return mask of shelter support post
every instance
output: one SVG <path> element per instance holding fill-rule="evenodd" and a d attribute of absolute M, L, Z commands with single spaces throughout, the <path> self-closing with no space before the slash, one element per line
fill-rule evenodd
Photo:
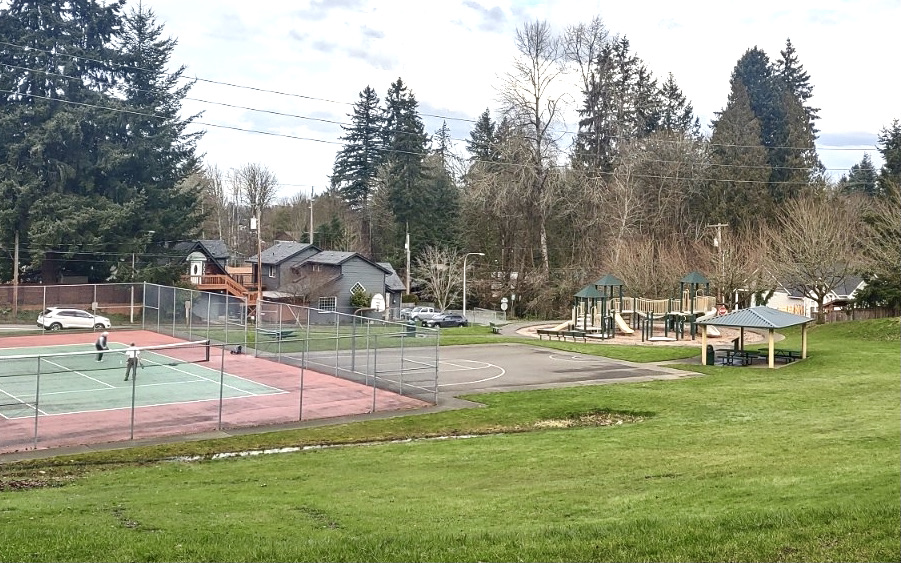
<path fill-rule="evenodd" d="M 808 323 L 804 323 L 801 327 L 801 355 L 802 359 L 806 359 L 807 355 L 807 332 L 806 328 Z"/>
<path fill-rule="evenodd" d="M 773 369 L 774 367 L 774 329 L 770 328 L 768 331 L 768 368 Z"/>
<path fill-rule="evenodd" d="M 700 329 L 701 335 L 701 365 L 706 365 L 706 359 L 705 354 L 706 356 L 707 342 L 707 336 L 706 325 L 701 331 Z"/>

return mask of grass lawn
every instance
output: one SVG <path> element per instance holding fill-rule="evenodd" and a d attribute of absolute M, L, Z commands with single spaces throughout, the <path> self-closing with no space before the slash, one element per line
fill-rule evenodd
<path fill-rule="evenodd" d="M 470 396 L 487 407 L 215 440 L 121 450 L 0 465 L 0 561 L 777 561 L 898 561 L 901 550 L 901 397 L 899 318 L 819 326 L 809 332 L 810 359 L 777 370 L 692 366 L 705 377 L 634 384 L 621 384 Z M 272 447 L 343 444 L 285 454 L 196 461 L 165 461 L 166 457 Z M 799 346 L 798 331 L 789 331 L 784 346 Z"/>

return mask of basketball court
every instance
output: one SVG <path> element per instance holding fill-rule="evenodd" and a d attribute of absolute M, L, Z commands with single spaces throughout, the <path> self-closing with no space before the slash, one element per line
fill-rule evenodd
<path fill-rule="evenodd" d="M 533 389 L 566 386 L 646 381 L 662 379 L 675 379 L 696 375 L 690 372 L 648 364 L 641 364 L 602 357 L 561 351 L 523 344 L 499 344 L 441 347 L 439 366 L 439 395 L 445 398 L 460 394 Z"/>

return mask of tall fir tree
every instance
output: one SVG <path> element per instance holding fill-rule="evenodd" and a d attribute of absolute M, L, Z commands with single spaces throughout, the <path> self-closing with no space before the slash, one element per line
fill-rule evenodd
<path fill-rule="evenodd" d="M 92 0 L 75 0 L 70 2 L 14 0 L 0 11 L 0 35 L 5 41 L 0 47 L 0 63 L 4 64 L 0 80 L 0 197 L 4 202 L 0 216 L 0 237 L 9 245 L 15 235 L 26 250 L 22 259 L 40 269 L 44 283 L 57 283 L 65 262 L 94 279 L 102 279 L 109 274 L 108 263 L 95 259 L 96 253 L 114 252 L 118 232 L 131 228 L 130 223 L 137 214 L 133 203 L 124 197 L 115 198 L 101 158 L 114 152 L 110 147 L 117 135 L 119 114 L 103 107 L 124 108 L 110 95 L 120 77 L 112 41 L 120 31 L 122 1 L 103 6 Z"/>
<path fill-rule="evenodd" d="M 470 154 L 470 160 L 488 162 L 495 161 L 499 156 L 499 152 L 496 134 L 497 125 L 491 118 L 489 110 L 487 108 L 479 117 L 470 133 L 470 138 L 467 142 L 467 149 Z"/>
<path fill-rule="evenodd" d="M 631 139 L 644 137 L 656 131 L 662 117 L 662 100 L 656 81 L 651 73 L 637 56 L 631 53 L 628 38 L 617 37 L 602 46 L 592 66 L 588 79 L 588 90 L 583 92 L 582 106 L 579 110 L 579 129 L 574 142 L 572 159 L 574 166 L 609 172 L 613 169 L 618 146 Z"/>
<path fill-rule="evenodd" d="M 818 117 L 819 108 L 814 108 L 807 103 L 813 95 L 813 87 L 810 82 L 810 76 L 804 69 L 797 56 L 796 51 L 789 38 L 787 39 L 785 49 L 780 52 L 780 57 L 776 64 L 776 72 L 788 89 L 804 108 L 811 125 L 811 132 L 815 135 L 818 131 L 814 125 Z"/>
<path fill-rule="evenodd" d="M 421 211 L 426 208 L 426 194 L 421 190 L 424 176 L 423 161 L 427 153 L 429 139 L 418 111 L 418 102 L 399 77 L 389 88 L 385 98 L 383 141 L 386 153 L 385 181 L 384 185 L 386 200 L 394 221 L 395 231 L 394 238 L 383 246 L 389 253 L 382 257 L 389 260 L 398 258 L 403 247 L 400 235 L 409 229 L 413 252 L 423 247 L 418 241 L 426 239 L 430 228 L 430 218 Z"/>
<path fill-rule="evenodd" d="M 163 35 L 163 26 L 158 24 L 152 11 L 140 5 L 124 17 L 119 47 L 124 75 L 121 90 L 129 112 L 122 115 L 121 141 L 117 153 L 122 157 L 115 161 L 119 166 L 109 168 L 127 193 L 130 186 L 135 192 L 127 195 L 143 202 L 137 216 L 133 217 L 126 240 L 138 241 L 137 252 L 144 252 L 147 231 L 163 232 L 170 241 L 195 236 L 202 222 L 202 184 L 185 180 L 199 170 L 199 159 L 196 153 L 196 143 L 202 133 L 187 133 L 188 128 L 197 116 L 181 117 L 182 103 L 193 85 L 193 81 L 183 83 L 185 67 L 181 66 L 171 73 L 168 69 L 177 40 Z"/>
<path fill-rule="evenodd" d="M 693 106 L 687 99 L 677 84 L 671 72 L 660 88 L 660 117 L 658 125 L 658 130 L 671 133 L 679 133 L 696 139 L 700 137 L 700 124 L 698 119 L 694 114 Z"/>
<path fill-rule="evenodd" d="M 380 101 L 374 89 L 368 86 L 359 94 L 359 99 L 354 105 L 350 126 L 341 126 L 345 133 L 340 139 L 345 143 L 336 156 L 330 185 L 338 190 L 351 209 L 360 212 L 366 209 L 377 182 L 379 167 L 385 159 L 383 134 L 384 118 L 379 105 Z"/>
<path fill-rule="evenodd" d="M 770 171 L 767 152 L 760 140 L 761 134 L 760 120 L 753 112 L 749 95 L 742 81 L 734 78 L 727 106 L 716 118 L 711 139 L 710 176 L 710 186 L 707 192 L 701 195 L 700 208 L 707 222 L 714 223 L 722 222 L 737 230 L 758 225 L 771 215 L 773 210 L 772 199 L 767 188 Z"/>
<path fill-rule="evenodd" d="M 895 119 L 890 126 L 883 128 L 878 137 L 879 145 L 879 150 L 883 158 L 884 163 L 879 175 L 879 194 L 884 196 L 901 191 L 901 121 Z"/>

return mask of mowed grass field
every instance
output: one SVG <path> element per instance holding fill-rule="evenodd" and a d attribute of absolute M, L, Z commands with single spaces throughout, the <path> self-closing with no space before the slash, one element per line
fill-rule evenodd
<path fill-rule="evenodd" d="M 810 333 L 810 359 L 777 370 L 693 366 L 703 376 L 678 380 L 469 396 L 486 407 L 191 443 L 170 444 L 0 465 L 0 561 L 898 561 L 901 556 L 901 332 L 898 318 L 815 327 Z M 290 453 L 211 459 L 210 454 L 260 448 L 331 445 Z M 798 332 L 793 330 L 779 347 L 799 346 Z M 178 455 L 201 455 L 201 462 L 173 459 Z"/>

